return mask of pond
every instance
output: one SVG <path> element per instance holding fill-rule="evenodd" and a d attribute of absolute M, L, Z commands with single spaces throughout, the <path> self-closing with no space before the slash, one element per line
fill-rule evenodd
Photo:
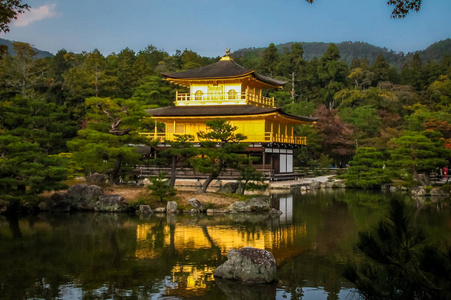
<path fill-rule="evenodd" d="M 388 201 L 392 195 L 379 192 L 333 191 L 303 193 L 296 191 L 286 194 L 272 196 L 273 205 L 285 213 L 277 219 L 259 215 L 247 217 L 242 215 L 200 216 L 181 215 L 140 217 L 126 214 L 90 213 L 62 214 L 44 214 L 16 219 L 0 217 L 0 299 L 230 299 L 359 299 L 351 284 L 340 276 L 344 264 L 355 255 L 354 245 L 359 231 L 368 229 L 385 216 Z M 231 249 L 247 246 L 263 248 L 272 252 L 278 264 L 277 274 L 280 281 L 277 285 L 246 285 L 212 278 L 215 268 L 225 261 L 227 252 Z M 425 225 L 431 241 L 451 240 L 451 208 L 441 203 L 420 204 L 408 199 L 411 205 L 415 223 Z"/>

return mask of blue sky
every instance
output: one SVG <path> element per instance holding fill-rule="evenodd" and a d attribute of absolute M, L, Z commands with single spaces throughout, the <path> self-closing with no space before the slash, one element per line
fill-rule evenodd
<path fill-rule="evenodd" d="M 126 47 L 139 51 L 151 44 L 172 54 L 177 50 L 191 49 L 204 56 L 223 56 L 226 47 L 236 50 L 248 47 L 265 47 L 272 43 L 278 44 L 292 41 L 323 42 L 361 41 L 396 51 L 410 52 L 424 49 L 432 43 L 451 37 L 451 0 L 437 0 L 423 1 L 421 12 L 409 14 L 405 19 L 391 19 L 390 14 L 392 9 L 386 4 L 387 0 L 316 0 L 312 5 L 303 0 L 231 0 L 227 1 L 205 0 L 54 0 L 23 0 L 32 6 L 32 11 L 28 12 L 12 23 L 8 34 L 0 34 L 1 38 L 27 42 L 42 50 L 46 50 L 54 53 L 63 48 L 72 52 L 91 51 L 96 48 L 106 55 L 115 52 L 119 52 Z"/>

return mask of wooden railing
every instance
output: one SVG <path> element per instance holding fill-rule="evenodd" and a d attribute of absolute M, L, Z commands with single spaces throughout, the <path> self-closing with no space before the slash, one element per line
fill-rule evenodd
<path fill-rule="evenodd" d="M 258 105 L 266 107 L 274 107 L 274 98 L 265 97 L 252 93 L 248 92 L 238 93 L 204 93 L 200 94 L 192 93 L 180 93 L 176 92 L 176 106 L 191 105 L 209 105 L 216 104 L 251 104 Z"/>
<path fill-rule="evenodd" d="M 171 172 L 170 168 L 147 167 L 141 166 L 137 166 L 134 170 L 135 174 L 141 177 L 148 177 L 158 175 L 162 173 L 166 174 L 167 177 L 169 177 Z M 208 177 L 207 174 L 196 171 L 192 168 L 177 168 L 176 171 L 177 178 L 192 179 L 200 179 Z M 240 171 L 235 169 L 231 169 L 227 168 L 222 171 L 218 179 L 236 179 L 240 177 Z M 257 169 L 257 171 L 262 173 L 265 178 L 270 179 L 274 177 L 274 170 L 270 169 Z"/>
<path fill-rule="evenodd" d="M 263 134 L 253 133 L 243 133 L 247 138 L 242 142 L 255 143 L 268 143 L 272 142 L 277 143 L 282 143 L 300 145 L 307 145 L 307 139 L 306 137 L 281 134 L 275 133 L 267 132 Z M 160 139 L 162 142 L 166 140 L 168 141 L 172 141 L 176 139 L 176 135 L 181 135 L 179 134 L 170 133 L 158 132 L 157 133 L 153 132 L 154 133 L 139 133 L 142 135 L 150 139 Z M 200 142 L 196 135 L 194 138 L 194 142 Z"/>

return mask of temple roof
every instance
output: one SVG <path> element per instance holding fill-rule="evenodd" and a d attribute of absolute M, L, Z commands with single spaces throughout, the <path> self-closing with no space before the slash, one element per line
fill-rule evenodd
<path fill-rule="evenodd" d="M 297 116 L 291 115 L 284 112 L 279 108 L 258 107 L 251 105 L 228 105 L 226 106 L 172 106 L 145 110 L 150 115 L 156 117 L 184 117 L 193 116 L 197 117 L 220 116 L 228 116 L 251 115 L 260 115 L 272 113 L 278 113 L 286 117 L 300 121 L 309 122 L 313 122 L 319 119 L 315 117 Z"/>
<path fill-rule="evenodd" d="M 252 76 L 257 79 L 267 84 L 277 87 L 283 86 L 286 82 L 270 78 L 271 77 L 264 76 L 257 73 L 253 70 L 249 70 L 241 66 L 236 63 L 231 59 L 222 59 L 215 63 L 205 66 L 188 70 L 187 71 L 172 73 L 162 73 L 163 76 L 169 79 L 181 80 L 210 79 L 232 78 L 248 76 Z"/>

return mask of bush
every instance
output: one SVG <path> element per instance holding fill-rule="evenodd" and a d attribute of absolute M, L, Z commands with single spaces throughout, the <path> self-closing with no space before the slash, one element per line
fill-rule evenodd
<path fill-rule="evenodd" d="M 168 198 L 176 195 L 176 190 L 168 185 L 168 182 L 166 178 L 166 173 L 162 173 L 158 175 L 158 176 L 150 178 L 150 180 L 152 184 L 148 186 L 148 189 L 152 191 L 152 196 L 154 196 L 158 198 L 160 202 L 162 202 Z"/>

